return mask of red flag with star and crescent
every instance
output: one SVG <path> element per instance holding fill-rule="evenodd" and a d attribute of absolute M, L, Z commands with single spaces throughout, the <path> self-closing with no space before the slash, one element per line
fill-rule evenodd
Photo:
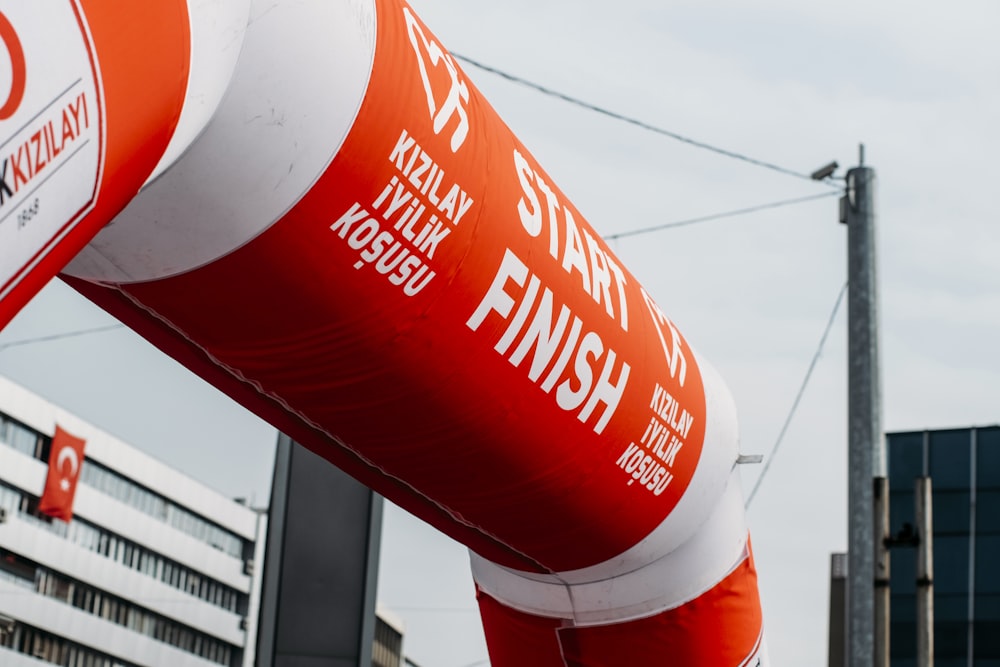
<path fill-rule="evenodd" d="M 39 505 L 39 512 L 69 522 L 73 514 L 73 503 L 84 454 L 85 440 L 72 435 L 56 425 L 49 457 L 49 467 L 45 487 Z"/>

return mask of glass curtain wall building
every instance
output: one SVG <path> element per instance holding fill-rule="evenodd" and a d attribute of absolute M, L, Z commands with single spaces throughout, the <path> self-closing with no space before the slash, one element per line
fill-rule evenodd
<path fill-rule="evenodd" d="M 260 568 L 253 565 L 262 557 L 263 516 L 246 506 L 228 499 L 7 380 L 0 377 L 0 615 L 14 621 L 9 631 L 0 634 L 0 665 L 7 667 L 43 667 L 45 663 L 74 667 L 241 667 L 253 665 Z M 37 508 L 46 477 L 51 437 L 57 424 L 87 441 L 71 523 L 41 515 Z"/>
<path fill-rule="evenodd" d="M 993 426 L 887 434 L 890 496 L 890 530 L 894 536 L 906 537 L 916 525 L 914 505 L 914 479 L 923 475 L 932 479 L 935 667 L 1000 667 L 1000 426 Z M 909 667 L 916 664 L 916 550 L 900 546 L 891 551 L 891 662 L 894 667 Z"/>

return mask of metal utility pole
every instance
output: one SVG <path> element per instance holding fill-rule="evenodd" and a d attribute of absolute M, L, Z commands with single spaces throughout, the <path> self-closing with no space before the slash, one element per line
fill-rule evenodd
<path fill-rule="evenodd" d="M 847 191 L 842 204 L 842 219 L 847 225 L 848 281 L 848 543 L 848 667 L 872 667 L 875 659 L 874 616 L 875 551 L 874 538 L 873 478 L 886 476 L 886 457 L 881 421 L 881 393 L 879 361 L 874 189 L 876 178 L 874 169 L 864 166 L 864 145 L 859 150 L 859 166 L 847 171 Z"/>
<path fill-rule="evenodd" d="M 921 477 L 916 480 L 915 497 L 915 516 L 917 527 L 918 546 L 916 575 L 917 579 L 917 658 L 916 667 L 934 667 L 933 600 L 933 553 L 932 486 L 930 477 Z"/>

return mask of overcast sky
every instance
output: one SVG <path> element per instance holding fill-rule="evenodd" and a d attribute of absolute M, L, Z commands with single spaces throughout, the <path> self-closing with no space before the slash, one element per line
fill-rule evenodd
<path fill-rule="evenodd" d="M 990 424 L 1000 422 L 1000 207 L 996 202 L 1000 140 L 1000 5 L 993 0 L 807 3 L 789 0 L 561 2 L 457 0 L 415 0 L 414 7 L 448 49 L 591 103 L 710 144 L 806 173 L 835 159 L 845 168 L 857 163 L 859 141 L 865 143 L 867 163 L 877 169 L 885 429 L 889 431 Z M 845 228 L 838 224 L 836 198 L 616 240 L 612 247 L 692 343 L 730 383 L 740 414 L 743 452 L 769 455 L 846 277 Z M 275 432 L 124 329 L 3 349 L 4 343 L 114 323 L 109 317 L 55 282 L 0 333 L 0 372 L 224 493 L 267 504 Z M 597 230 L 605 235 L 822 192 L 824 187 L 671 140 L 466 66 L 468 75 Z M 793 423 L 748 515 L 759 567 L 770 652 L 775 665 L 825 665 L 829 553 L 846 549 L 846 336 L 842 307 Z M 391 507 L 386 515 L 380 600 L 406 622 L 408 653 L 424 667 L 465 667 L 486 657 L 464 549 Z M 749 490 L 761 469 L 744 469 L 744 485 Z"/>

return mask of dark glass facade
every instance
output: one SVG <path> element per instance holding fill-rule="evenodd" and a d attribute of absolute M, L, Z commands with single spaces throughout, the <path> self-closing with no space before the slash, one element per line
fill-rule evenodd
<path fill-rule="evenodd" d="M 931 476 L 933 492 L 934 622 L 935 667 L 1000 667 L 1000 426 L 887 434 L 890 499 L 890 531 L 899 536 L 917 524 L 914 517 L 914 480 L 921 476 Z M 893 667 L 916 667 L 915 563 L 916 552 L 914 548 L 899 547 L 892 549 L 890 585 L 891 597 L 891 663 Z"/>

